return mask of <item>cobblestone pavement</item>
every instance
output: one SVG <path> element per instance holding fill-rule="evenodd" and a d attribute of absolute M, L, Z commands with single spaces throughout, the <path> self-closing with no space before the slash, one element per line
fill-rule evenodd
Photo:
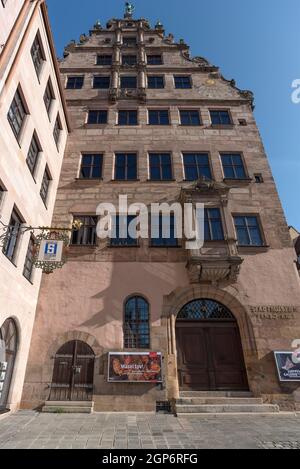
<path fill-rule="evenodd" d="M 300 449 L 300 415 L 242 416 L 188 416 L 177 418 L 171 415 L 139 414 L 94 414 L 90 415 L 72 414 L 41 414 L 30 411 L 22 411 L 0 420 L 0 449 L 10 448 L 17 449 L 73 449 L 89 448 L 94 449 L 135 449 L 139 448 L 154 449 L 191 449 L 214 448 L 261 448 L 272 449 L 276 448 L 295 449 Z"/>

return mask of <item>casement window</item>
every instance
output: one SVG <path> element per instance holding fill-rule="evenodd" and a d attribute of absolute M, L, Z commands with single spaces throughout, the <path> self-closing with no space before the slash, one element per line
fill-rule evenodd
<path fill-rule="evenodd" d="M 110 77 L 108 76 L 95 76 L 93 80 L 93 88 L 96 89 L 109 89 L 110 87 Z"/>
<path fill-rule="evenodd" d="M 174 76 L 175 88 L 178 89 L 190 89 L 192 88 L 191 77 L 189 76 Z"/>
<path fill-rule="evenodd" d="M 83 154 L 82 156 L 80 172 L 80 179 L 101 179 L 102 175 L 103 159 L 103 155 L 101 154 Z"/>
<path fill-rule="evenodd" d="M 174 247 L 178 246 L 178 240 L 176 236 L 176 219 L 174 214 L 170 214 L 170 216 L 165 216 L 161 213 L 158 215 L 151 215 L 151 247 Z"/>
<path fill-rule="evenodd" d="M 17 139 L 19 139 L 24 122 L 27 114 L 28 114 L 20 89 L 17 89 L 7 115 L 8 120 L 15 135 Z"/>
<path fill-rule="evenodd" d="M 88 119 L 87 123 L 90 124 L 107 124 L 108 116 L 108 111 L 106 110 L 92 110 L 88 112 Z"/>
<path fill-rule="evenodd" d="M 136 89 L 137 87 L 137 77 L 135 76 L 121 76 L 121 80 L 120 83 L 121 89 Z"/>
<path fill-rule="evenodd" d="M 35 133 L 34 133 L 31 141 L 26 160 L 27 165 L 32 175 L 34 175 L 38 160 L 40 152 L 42 151 L 39 143 Z"/>
<path fill-rule="evenodd" d="M 21 236 L 21 227 L 24 221 L 21 218 L 16 210 L 17 209 L 13 209 L 10 220 L 9 225 L 9 231 L 7 239 L 2 250 L 4 254 L 11 262 L 15 263 L 16 255 Z"/>
<path fill-rule="evenodd" d="M 128 47 L 132 47 L 137 46 L 137 41 L 136 37 L 123 37 L 123 45 Z"/>
<path fill-rule="evenodd" d="M 76 220 L 81 221 L 82 225 L 80 229 L 72 231 L 71 242 L 72 245 L 91 246 L 96 246 L 97 235 L 96 231 L 98 220 L 97 216 L 76 216 Z"/>
<path fill-rule="evenodd" d="M 197 180 L 203 177 L 208 179 L 212 179 L 211 167 L 210 164 L 209 157 L 208 153 L 183 153 L 183 158 L 185 177 L 186 180 L 191 181 Z"/>
<path fill-rule="evenodd" d="M 6 189 L 4 187 L 1 183 L 0 181 L 0 207 L 1 205 L 1 204 L 4 198 L 5 192 L 6 194 Z"/>
<path fill-rule="evenodd" d="M 134 215 L 117 215 L 112 218 L 112 229 L 111 246 L 120 247 L 125 246 L 132 247 L 138 246 L 138 240 L 136 236 L 132 236 L 132 234 L 129 230 L 129 226 L 133 227 L 134 234 L 136 230 L 136 224 L 135 219 L 137 222 L 138 218 Z"/>
<path fill-rule="evenodd" d="M 34 260 L 35 240 L 32 234 L 30 237 L 26 255 L 25 260 L 23 271 L 23 274 L 26 279 L 31 282 L 32 280 L 33 273 L 34 269 Z"/>
<path fill-rule="evenodd" d="M 167 110 L 150 110 L 148 111 L 149 119 L 149 125 L 170 125 L 169 115 L 169 111 Z"/>
<path fill-rule="evenodd" d="M 234 216 L 234 220 L 238 241 L 239 246 L 263 246 L 264 244 L 259 221 L 257 216 L 245 215 Z"/>
<path fill-rule="evenodd" d="M 69 76 L 67 82 L 66 89 L 74 89 L 72 90 L 78 89 L 82 89 L 84 82 L 84 76 Z"/>
<path fill-rule="evenodd" d="M 172 168 L 171 153 L 149 153 L 149 162 L 150 180 L 157 181 L 172 180 Z"/>
<path fill-rule="evenodd" d="M 58 148 L 61 133 L 62 131 L 62 126 L 61 121 L 59 116 L 58 114 L 54 125 L 53 134 L 54 139 L 57 146 Z"/>
<path fill-rule="evenodd" d="M 219 208 L 214 208 L 210 209 L 204 209 L 204 237 L 205 241 L 220 241 L 224 240 L 224 234 L 222 221 L 221 217 L 221 213 Z"/>
<path fill-rule="evenodd" d="M 124 318 L 124 349 L 150 349 L 150 323 L 149 304 L 143 297 L 135 296 L 128 299 L 125 305 Z"/>
<path fill-rule="evenodd" d="M 138 125 L 138 114 L 136 110 L 132 110 L 126 111 L 127 110 L 123 110 L 118 112 L 118 125 Z"/>
<path fill-rule="evenodd" d="M 210 116 L 212 125 L 224 125 L 224 126 L 228 125 L 232 125 L 232 122 L 231 117 L 229 111 L 225 110 L 211 110 L 210 112 Z"/>
<path fill-rule="evenodd" d="M 221 157 L 223 168 L 224 173 L 224 177 L 230 179 L 247 179 L 247 175 L 245 169 L 244 163 L 241 154 L 240 154 L 221 153 Z"/>
<path fill-rule="evenodd" d="M 46 207 L 49 190 L 50 185 L 52 178 L 49 171 L 48 167 L 46 166 L 43 176 L 43 177 L 40 190 L 40 195 Z"/>
<path fill-rule="evenodd" d="M 162 57 L 161 55 L 147 55 L 147 65 L 161 65 L 163 64 Z"/>
<path fill-rule="evenodd" d="M 122 65 L 125 66 L 133 66 L 137 64 L 137 56 L 135 55 L 123 55 L 122 58 Z"/>
<path fill-rule="evenodd" d="M 107 66 L 111 66 L 112 64 L 112 55 L 98 55 L 97 58 L 97 65 Z"/>
<path fill-rule="evenodd" d="M 39 77 L 42 67 L 43 63 L 46 59 L 45 60 L 45 55 L 41 41 L 39 33 L 37 33 L 31 48 L 31 54 L 34 66 L 38 77 Z"/>
<path fill-rule="evenodd" d="M 45 90 L 43 98 L 48 115 L 49 115 L 52 102 L 55 98 L 54 92 L 53 89 L 51 82 L 51 80 L 49 79 Z"/>
<path fill-rule="evenodd" d="M 199 111 L 195 110 L 180 110 L 180 115 L 181 125 L 186 126 L 200 126 L 201 124 L 200 116 Z"/>
<path fill-rule="evenodd" d="M 164 77 L 162 76 L 149 76 L 147 77 L 148 83 L 148 88 L 151 89 L 164 89 Z"/>
<path fill-rule="evenodd" d="M 137 153 L 117 153 L 115 156 L 115 180 L 137 180 Z"/>

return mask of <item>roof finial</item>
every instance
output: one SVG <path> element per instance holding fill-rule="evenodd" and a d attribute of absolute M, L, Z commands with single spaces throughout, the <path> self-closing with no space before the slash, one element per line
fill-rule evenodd
<path fill-rule="evenodd" d="M 129 2 L 126 2 L 125 5 L 125 13 L 124 18 L 132 18 L 135 8 L 133 4 Z"/>

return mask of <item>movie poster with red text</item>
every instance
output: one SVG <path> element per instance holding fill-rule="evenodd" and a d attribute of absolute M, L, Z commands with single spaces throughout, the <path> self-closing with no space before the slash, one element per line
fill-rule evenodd
<path fill-rule="evenodd" d="M 143 353 L 121 353 L 109 353 L 108 370 L 108 382 L 146 383 L 162 383 L 162 354 L 157 352 Z"/>

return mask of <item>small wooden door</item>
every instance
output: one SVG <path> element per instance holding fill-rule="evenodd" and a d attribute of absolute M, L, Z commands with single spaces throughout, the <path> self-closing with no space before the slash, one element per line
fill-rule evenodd
<path fill-rule="evenodd" d="M 190 321 L 178 320 L 176 328 L 179 383 L 181 390 L 212 390 L 248 390 L 248 385 L 241 342 L 238 326 L 235 321 Z"/>
<path fill-rule="evenodd" d="M 95 356 L 91 348 L 83 342 L 79 341 L 72 341 L 65 344 L 60 348 L 55 357 L 53 376 L 49 401 L 87 401 L 92 400 L 93 394 L 94 362 Z"/>

